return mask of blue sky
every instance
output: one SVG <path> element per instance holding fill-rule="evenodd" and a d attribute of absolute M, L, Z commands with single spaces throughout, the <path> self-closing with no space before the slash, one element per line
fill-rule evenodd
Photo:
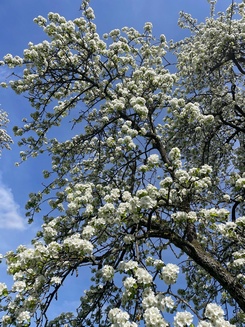
<path fill-rule="evenodd" d="M 41 189 L 42 177 L 41 171 L 48 166 L 46 159 L 42 158 L 31 159 L 19 167 L 15 167 L 14 163 L 19 160 L 18 154 L 20 150 L 17 145 L 18 140 L 14 138 L 14 143 L 11 151 L 4 150 L 0 162 L 0 253 L 4 253 L 20 244 L 29 244 L 31 239 L 41 222 L 41 214 L 32 226 L 27 226 L 24 207 L 30 193 Z M 183 10 L 190 13 L 200 21 L 209 15 L 209 7 L 206 0 L 110 0 L 91 0 L 91 4 L 95 11 L 98 33 L 102 34 L 116 28 L 120 28 L 124 26 L 132 26 L 141 31 L 146 21 L 152 22 L 155 36 L 164 33 L 168 39 L 180 40 L 187 32 L 179 29 L 177 23 L 179 11 Z M 48 12 L 57 12 L 69 19 L 73 19 L 81 15 L 79 8 L 82 1 L 76 0 L 0 0 L 0 60 L 6 54 L 21 55 L 29 42 L 38 43 L 47 38 L 40 27 L 33 23 L 33 18 L 39 15 L 47 16 Z M 29 103 L 22 97 L 16 95 L 10 90 L 0 90 L 0 107 L 7 111 L 10 119 L 9 132 L 12 136 L 12 127 L 19 124 L 22 118 L 29 115 L 30 109 Z M 218 0 L 218 8 L 223 9 L 230 4 L 231 0 Z M 3 282 L 8 280 L 3 268 L 0 268 L 0 281 Z M 4 81 L 8 74 L 3 68 L 0 72 L 0 81 Z"/>

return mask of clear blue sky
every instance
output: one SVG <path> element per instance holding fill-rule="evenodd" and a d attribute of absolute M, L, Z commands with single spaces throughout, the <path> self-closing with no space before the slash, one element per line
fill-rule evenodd
<path fill-rule="evenodd" d="M 0 160 L 0 253 L 4 253 L 20 244 L 29 244 L 32 236 L 42 223 L 40 214 L 33 225 L 27 227 L 24 207 L 30 192 L 36 191 L 41 188 L 42 176 L 41 171 L 46 168 L 48 163 L 42 158 L 32 159 L 18 167 L 13 164 L 19 159 L 18 154 L 20 150 L 17 145 L 18 140 L 14 138 L 15 143 L 12 147 L 12 151 L 4 151 Z M 180 40 L 187 31 L 182 31 L 177 25 L 179 11 L 183 10 L 190 13 L 201 22 L 209 15 L 209 8 L 207 0 L 91 0 L 91 4 L 95 11 L 98 33 L 102 34 L 116 28 L 120 28 L 124 26 L 132 26 L 141 31 L 145 21 L 153 22 L 155 36 L 164 33 L 168 39 Z M 29 42 L 38 43 L 47 38 L 40 27 L 33 23 L 33 18 L 39 15 L 47 16 L 48 12 L 57 12 L 69 19 L 73 19 L 80 16 L 80 0 L 0 0 L 0 60 L 6 54 L 21 55 Z M 10 90 L 0 90 L 0 106 L 9 113 L 10 122 L 9 127 L 9 132 L 12 136 L 12 127 L 19 124 L 22 118 L 29 115 L 30 109 L 28 102 L 22 97 L 16 95 Z M 231 0 L 218 0 L 218 9 L 223 9 L 230 4 Z M 3 268 L 0 267 L 0 283 L 8 280 Z M 0 70 L 0 81 L 4 81 L 7 73 L 5 70 Z"/>

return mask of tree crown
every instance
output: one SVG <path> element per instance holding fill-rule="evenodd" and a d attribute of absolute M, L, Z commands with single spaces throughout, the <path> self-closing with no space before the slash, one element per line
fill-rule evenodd
<path fill-rule="evenodd" d="M 244 277 L 244 238 L 245 220 L 243 208 L 245 179 L 244 166 L 244 47 L 245 24 L 244 3 L 230 5 L 226 12 L 207 19 L 205 23 L 198 24 L 188 15 L 182 12 L 179 25 L 190 29 L 191 36 L 178 43 L 167 42 L 165 36 L 153 37 L 152 24 L 146 23 L 142 32 L 126 27 L 121 30 L 116 29 L 100 38 L 93 21 L 94 13 L 87 0 L 82 2 L 82 16 L 70 22 L 56 13 L 49 13 L 48 20 L 40 16 L 34 20 L 48 36 L 49 40 L 36 45 L 30 43 L 22 58 L 6 55 L 3 62 L 10 67 L 22 66 L 24 71 L 9 83 L 14 91 L 28 97 L 33 110 L 22 126 L 14 128 L 16 136 L 21 136 L 22 160 L 44 153 L 51 155 L 52 169 L 42 171 L 47 183 L 42 191 L 31 194 L 27 206 L 27 214 L 31 222 L 47 200 L 50 207 L 49 213 L 44 215 L 44 222 L 31 248 L 23 246 L 6 254 L 8 270 L 15 280 L 11 290 L 1 283 L 2 307 L 6 314 L 3 318 L 3 325 L 29 326 L 33 318 L 37 326 L 138 326 L 142 320 L 147 327 L 164 326 L 191 326 L 194 316 L 200 326 L 242 326 L 244 320 L 245 300 Z M 52 320 L 49 319 L 49 308 L 69 276 L 80 274 L 87 265 L 91 267 L 91 286 L 81 298 L 76 313 L 63 313 Z M 167 58 L 168 52 L 176 54 L 177 66 L 173 66 Z M 176 283 L 178 276 L 185 281 L 180 289 Z"/>

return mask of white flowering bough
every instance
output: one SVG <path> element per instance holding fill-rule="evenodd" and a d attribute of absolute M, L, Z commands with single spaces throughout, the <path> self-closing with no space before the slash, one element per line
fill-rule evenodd
<path fill-rule="evenodd" d="M 0 110 L 0 154 L 1 156 L 2 149 L 10 149 L 10 144 L 12 143 L 12 139 L 11 138 L 6 131 L 6 129 L 8 122 L 9 122 L 8 117 L 6 112 L 2 110 Z"/>
<path fill-rule="evenodd" d="M 152 25 L 146 22 L 143 34 L 129 27 L 114 30 L 100 38 L 93 21 L 94 15 L 88 1 L 82 1 L 82 17 L 69 21 L 55 13 L 49 13 L 48 20 L 39 16 L 34 21 L 44 29 L 50 40 L 36 45 L 30 43 L 22 58 L 6 55 L 3 62 L 10 67 L 24 66 L 22 78 L 17 76 L 10 84 L 15 91 L 28 97 L 33 110 L 29 118 L 23 118 L 23 126 L 15 128 L 15 134 L 22 137 L 20 144 L 25 147 L 21 154 L 22 160 L 44 153 L 52 156 L 52 169 L 42 172 L 48 181 L 44 189 L 36 194 L 31 194 L 27 206 L 30 222 L 42 209 L 42 204 L 48 199 L 51 210 L 48 215 L 43 214 L 44 222 L 31 248 L 20 246 L 17 250 L 6 254 L 8 273 L 13 275 L 14 282 L 11 290 L 1 283 L 2 326 L 28 326 L 33 322 L 38 326 L 142 326 L 209 327 L 242 326 L 245 321 L 245 264 L 244 236 L 245 220 L 243 209 L 245 179 L 244 166 L 244 115 L 245 25 L 244 2 L 231 5 L 226 12 L 199 25 L 187 14 L 181 13 L 180 26 L 190 28 L 192 36 L 179 43 L 168 45 L 163 35 L 156 39 L 152 35 Z M 81 297 L 79 307 L 73 312 L 64 312 L 54 319 L 49 318 L 53 302 L 69 276 L 81 274 L 85 266 L 91 266 L 91 287 Z M 169 61 L 165 58 L 169 49 L 177 55 L 177 69 L 175 75 L 168 70 Z M 213 16 L 214 4 L 212 0 L 211 9 Z M 72 128 L 68 134 L 69 121 Z"/>

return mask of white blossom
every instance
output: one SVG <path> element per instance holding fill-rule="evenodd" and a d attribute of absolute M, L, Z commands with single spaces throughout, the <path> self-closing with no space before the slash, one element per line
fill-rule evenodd
<path fill-rule="evenodd" d="M 193 315 L 189 312 L 185 311 L 186 312 L 177 312 L 174 318 L 174 326 L 177 327 L 183 327 L 188 326 L 192 323 L 193 319 Z"/>
<path fill-rule="evenodd" d="M 135 271 L 135 276 L 137 280 L 138 283 L 141 283 L 147 285 L 151 283 L 152 281 L 152 277 L 149 273 L 148 271 L 143 268 L 139 267 L 137 267 L 137 269 Z"/>
<path fill-rule="evenodd" d="M 172 309 L 173 309 L 175 303 L 174 302 L 174 301 L 171 296 L 166 296 L 162 299 L 161 300 L 161 305 L 163 308 Z"/>
<path fill-rule="evenodd" d="M 179 267 L 177 265 L 169 263 L 164 267 L 162 269 L 161 273 L 161 277 L 164 281 L 165 283 L 169 285 L 170 284 L 174 284 L 176 282 L 179 271 Z"/>
<path fill-rule="evenodd" d="M 125 288 L 128 290 L 133 289 L 131 288 L 137 287 L 137 282 L 135 278 L 131 277 L 127 277 L 123 282 Z"/>
<path fill-rule="evenodd" d="M 142 303 L 143 308 L 145 309 L 153 307 L 157 307 L 158 305 L 158 300 L 153 291 L 151 290 L 147 290 L 144 295 L 144 297 Z"/>
<path fill-rule="evenodd" d="M 81 239 L 80 235 L 78 234 L 73 234 L 72 236 L 68 237 L 64 240 L 64 247 L 65 245 L 68 249 L 75 250 L 83 252 L 81 253 L 91 254 L 93 250 L 93 246 L 91 242 L 87 240 Z"/>
<path fill-rule="evenodd" d="M 120 270 L 122 271 L 129 272 L 127 271 L 131 270 L 135 271 L 136 269 L 137 267 L 138 269 L 138 263 L 136 261 L 130 260 L 127 262 L 123 262 L 125 261 L 120 262 L 119 267 Z"/>
<path fill-rule="evenodd" d="M 151 307 L 146 309 L 143 315 L 144 317 L 145 323 L 147 327 L 167 327 L 168 325 L 162 316 L 159 309 L 156 307 Z"/>
<path fill-rule="evenodd" d="M 57 276 L 53 276 L 55 277 L 52 277 L 50 282 L 52 283 L 50 284 L 59 284 L 57 285 L 61 284 L 62 280 L 63 279 Z"/>
<path fill-rule="evenodd" d="M 114 268 L 112 266 L 106 265 L 102 268 L 102 276 L 105 281 L 107 281 L 111 280 L 114 276 Z"/>
<path fill-rule="evenodd" d="M 153 154 L 149 156 L 147 160 L 147 163 L 153 166 L 157 165 L 159 162 L 159 158 L 158 154 Z"/>
<path fill-rule="evenodd" d="M 129 316 L 127 312 L 124 312 L 118 308 L 113 308 L 115 309 L 111 309 L 108 316 L 109 316 L 110 321 L 117 326 L 122 326 L 129 320 Z"/>
<path fill-rule="evenodd" d="M 218 319 L 223 318 L 224 314 L 224 312 L 222 308 L 216 304 L 214 303 L 210 303 L 206 306 L 205 313 L 205 317 L 209 318 L 210 320 L 214 322 Z"/>
<path fill-rule="evenodd" d="M 23 323 L 30 320 L 30 313 L 26 311 L 22 311 L 24 312 L 19 313 L 17 317 L 17 322 L 19 323 Z"/>
<path fill-rule="evenodd" d="M 26 282 L 24 281 L 16 281 L 13 285 L 12 290 L 16 292 L 21 292 L 25 290 L 26 286 Z"/>
<path fill-rule="evenodd" d="M 95 232 L 95 228 L 89 225 L 88 225 L 84 227 L 82 233 L 83 238 L 88 239 L 92 237 Z"/>

